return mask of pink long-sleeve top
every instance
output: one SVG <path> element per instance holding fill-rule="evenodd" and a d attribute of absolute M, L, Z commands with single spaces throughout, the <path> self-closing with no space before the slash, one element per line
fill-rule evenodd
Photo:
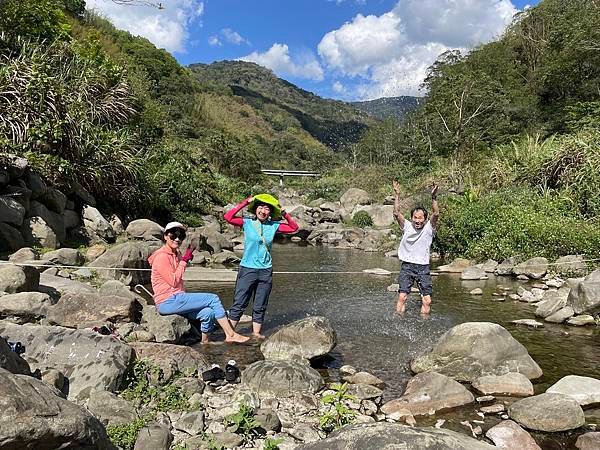
<path fill-rule="evenodd" d="M 239 217 L 235 217 L 237 213 L 245 207 L 250 203 L 247 198 L 241 202 L 234 206 L 231 210 L 227 211 L 224 215 L 225 220 L 229 223 L 235 226 L 243 227 L 243 218 Z M 299 228 L 297 224 L 289 213 L 285 212 L 283 216 L 287 223 L 281 222 L 277 230 L 278 233 L 288 234 L 292 234 L 296 232 Z"/>
<path fill-rule="evenodd" d="M 174 254 L 168 247 L 164 246 L 152 253 L 148 260 L 152 267 L 151 274 L 151 282 L 154 295 L 155 306 L 159 304 L 168 298 L 176 294 L 185 292 L 183 284 L 183 276 L 187 263 L 181 260 L 181 256 L 178 252 Z"/>

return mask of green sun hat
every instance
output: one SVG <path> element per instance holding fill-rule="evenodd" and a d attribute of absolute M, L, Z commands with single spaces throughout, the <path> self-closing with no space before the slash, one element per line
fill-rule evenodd
<path fill-rule="evenodd" d="M 254 215 L 256 213 L 256 209 L 259 204 L 266 204 L 272 207 L 271 216 L 273 220 L 281 220 L 281 207 L 277 198 L 269 194 L 263 193 L 264 194 L 259 194 L 254 197 L 247 210 Z"/>

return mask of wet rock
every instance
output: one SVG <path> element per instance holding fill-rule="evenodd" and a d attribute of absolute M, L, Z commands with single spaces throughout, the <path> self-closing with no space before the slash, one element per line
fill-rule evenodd
<path fill-rule="evenodd" d="M 460 433 L 444 429 L 437 429 L 432 427 L 416 428 L 404 425 L 384 422 L 366 424 L 350 425 L 333 432 L 327 439 L 299 447 L 298 450 L 327 450 L 408 448 L 406 449 L 475 450 L 491 450 L 495 447 L 472 438 Z"/>
<path fill-rule="evenodd" d="M 509 450 L 542 450 L 531 436 L 531 435 L 512 420 L 505 420 L 491 428 L 486 432 L 486 436 L 494 443 L 497 448 Z"/>
<path fill-rule="evenodd" d="M 455 258 L 450 264 L 439 266 L 437 269 L 438 272 L 443 273 L 461 273 L 467 268 L 471 265 L 471 261 L 466 259 L 460 258 Z"/>
<path fill-rule="evenodd" d="M 298 320 L 279 329 L 265 340 L 261 345 L 260 349 L 266 359 L 277 359 L 290 360 L 298 357 L 308 359 L 327 354 L 336 346 L 336 334 L 328 319 L 318 316 Z"/>
<path fill-rule="evenodd" d="M 52 304 L 50 297 L 46 294 L 38 292 L 21 292 L 19 293 L 6 295 L 0 297 L 0 319 L 8 319 L 16 323 L 22 324 L 36 321 L 46 316 L 48 309 Z"/>
<path fill-rule="evenodd" d="M 478 391 L 483 394 L 507 395 L 518 396 L 530 396 L 534 394 L 533 386 L 530 380 L 523 374 L 516 372 L 511 372 L 501 376 L 491 375 L 480 377 L 473 381 L 472 386 Z"/>
<path fill-rule="evenodd" d="M 106 449 L 113 448 L 109 442 L 104 428 L 99 421 L 83 408 L 56 395 L 57 391 L 32 377 L 21 375 L 14 375 L 6 371 L 0 370 L 0 441 L 3 447 L 9 449 L 19 449 L 32 448 L 43 449 L 66 448 L 85 448 Z"/>
<path fill-rule="evenodd" d="M 519 325 L 527 326 L 535 328 L 539 328 L 544 326 L 544 324 L 533 319 L 518 319 L 510 322 L 511 323 Z"/>
<path fill-rule="evenodd" d="M 138 240 L 152 240 L 161 241 L 163 236 L 163 230 L 161 226 L 155 222 L 147 219 L 138 219 L 129 223 L 125 231 L 128 238 Z"/>
<path fill-rule="evenodd" d="M 67 265 L 74 266 L 83 264 L 84 258 L 82 254 L 77 249 L 67 248 L 63 248 L 46 253 L 41 256 L 41 261 L 48 261 L 54 264 L 59 265 Z"/>
<path fill-rule="evenodd" d="M 132 349 L 127 345 L 109 336 L 103 336 L 89 330 L 76 330 L 54 326 L 32 325 L 18 325 L 0 322 L 0 334 L 9 340 L 22 342 L 26 347 L 25 358 L 34 369 L 40 365 L 54 368 L 62 372 L 68 379 L 68 398 L 84 398 L 89 389 L 95 388 L 101 390 L 115 391 L 120 385 L 133 354 Z"/>
<path fill-rule="evenodd" d="M 37 269 L 33 267 L 22 266 L 18 266 L 10 264 L 2 264 L 0 267 L 0 292 L 13 293 L 32 291 L 37 291 L 39 286 L 40 275 Z"/>
<path fill-rule="evenodd" d="M 585 424 L 585 419 L 583 411 L 577 401 L 567 396 L 561 394 L 547 393 L 542 394 L 520 400 L 510 406 L 508 411 L 510 418 L 526 428 L 539 431 L 550 432 L 566 431 L 578 428 Z"/>
<path fill-rule="evenodd" d="M 595 325 L 596 323 L 594 317 L 590 315 L 579 315 L 569 318 L 567 324 L 571 325 L 576 326 Z"/>
<path fill-rule="evenodd" d="M 537 279 L 541 279 L 546 273 L 548 269 L 548 259 L 541 257 L 535 257 L 527 260 L 517 265 L 513 269 L 513 273 L 518 276 L 519 275 L 524 275 L 530 278 Z"/>
<path fill-rule="evenodd" d="M 3 369 L 14 374 L 30 375 L 31 371 L 28 363 L 19 355 L 11 350 L 6 339 L 0 336 L 0 369 Z"/>
<path fill-rule="evenodd" d="M 168 450 L 170 447 L 173 440 L 173 436 L 168 426 L 160 423 L 151 423 L 139 431 L 135 444 L 134 450 Z"/>
<path fill-rule="evenodd" d="M 185 317 L 177 315 L 160 315 L 155 306 L 149 305 L 144 305 L 143 308 L 141 324 L 147 331 L 154 335 L 156 342 L 167 343 L 180 343 L 185 335 L 189 333 L 192 329 L 190 322 Z"/>
<path fill-rule="evenodd" d="M 575 446 L 578 450 L 597 450 L 600 446 L 600 432 L 588 432 L 578 437 Z"/>
<path fill-rule="evenodd" d="M 540 377 L 543 372 L 529 355 L 525 347 L 513 338 L 507 330 L 497 324 L 485 322 L 468 322 L 456 326 L 444 333 L 430 351 L 414 359 L 411 363 L 411 370 L 416 373 L 434 371 L 451 377 L 459 381 L 471 381 L 483 375 L 501 375 L 510 372 L 519 372 L 531 379 Z"/>
<path fill-rule="evenodd" d="M 209 362 L 205 355 L 196 351 L 190 347 L 170 344 L 141 342 L 130 343 L 135 353 L 136 360 L 144 359 L 148 359 L 158 366 L 163 370 L 164 378 L 167 380 L 177 373 L 192 371 L 197 371 L 199 373 L 210 368 Z"/>
<path fill-rule="evenodd" d="M 267 396 L 288 397 L 298 392 L 311 393 L 315 393 L 323 384 L 323 380 L 318 372 L 307 365 L 296 361 L 267 360 L 263 361 L 258 361 L 248 366 L 242 373 L 242 384 L 262 397 Z"/>
<path fill-rule="evenodd" d="M 560 309 L 551 315 L 546 317 L 545 321 L 553 323 L 562 323 L 574 315 L 574 310 L 569 306 Z"/>
<path fill-rule="evenodd" d="M 470 266 L 463 270 L 460 277 L 461 280 L 476 280 L 485 279 L 487 276 L 485 271 L 481 268 L 477 266 Z"/>
<path fill-rule="evenodd" d="M 600 312 L 600 269 L 599 268 L 584 278 L 584 280 L 576 284 L 570 291 L 568 299 L 568 305 L 571 306 L 576 314 L 595 314 Z"/>
<path fill-rule="evenodd" d="M 596 404 L 600 404 L 600 379 L 574 375 L 569 375 L 562 378 L 548 389 L 546 392 L 566 395 L 577 401 L 579 405 L 584 406 Z"/>
<path fill-rule="evenodd" d="M 405 392 L 400 398 L 387 402 L 382 406 L 381 411 L 387 415 L 397 410 L 406 409 L 414 415 L 422 415 L 433 414 L 438 411 L 450 409 L 468 404 L 474 401 L 473 395 L 461 384 L 446 376 L 433 372 L 419 374 L 409 380 Z"/>
<path fill-rule="evenodd" d="M 566 306 L 567 302 L 568 291 L 561 290 L 559 291 L 549 291 L 543 295 L 543 299 L 537 306 L 535 313 L 535 316 L 545 318 L 550 316 Z"/>
<path fill-rule="evenodd" d="M 124 424 L 137 419 L 136 409 L 133 404 L 113 393 L 101 390 L 92 389 L 89 394 L 89 398 L 86 404 L 87 409 L 102 423 L 106 426 Z"/>
<path fill-rule="evenodd" d="M 343 376 L 343 380 L 349 383 L 354 384 L 366 384 L 382 388 L 385 386 L 385 382 L 379 378 L 367 372 L 362 371 L 356 373 L 352 375 L 347 375 Z"/>

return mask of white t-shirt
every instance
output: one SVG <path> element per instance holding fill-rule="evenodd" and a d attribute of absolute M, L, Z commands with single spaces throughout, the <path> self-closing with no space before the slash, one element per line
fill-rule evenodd
<path fill-rule="evenodd" d="M 398 256 L 401 261 L 411 263 L 425 265 L 430 263 L 430 248 L 433 238 L 435 232 L 429 220 L 422 228 L 418 230 L 414 228 L 410 220 L 405 220 L 403 234 L 398 250 Z"/>

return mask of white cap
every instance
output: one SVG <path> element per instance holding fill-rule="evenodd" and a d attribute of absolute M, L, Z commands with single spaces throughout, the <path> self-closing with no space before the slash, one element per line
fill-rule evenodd
<path fill-rule="evenodd" d="M 186 227 L 182 224 L 178 222 L 169 222 L 165 227 L 163 233 L 167 233 L 168 231 L 176 228 L 180 228 L 184 230 L 186 230 Z"/>

